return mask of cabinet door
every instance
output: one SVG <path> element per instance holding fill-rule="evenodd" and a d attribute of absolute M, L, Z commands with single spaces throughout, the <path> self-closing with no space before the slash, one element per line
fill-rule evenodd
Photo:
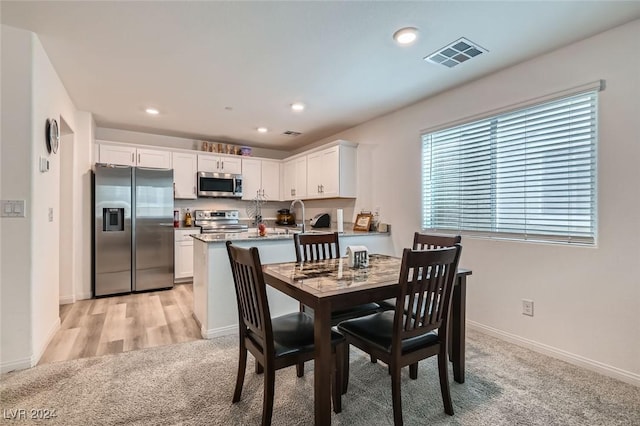
<path fill-rule="evenodd" d="M 220 168 L 218 171 L 223 173 L 240 174 L 242 173 L 242 161 L 240 157 L 220 157 Z"/>
<path fill-rule="evenodd" d="M 267 200 L 274 201 L 280 200 L 280 163 L 276 161 L 261 160 L 261 182 L 262 194 Z"/>
<path fill-rule="evenodd" d="M 338 146 L 307 155 L 307 198 L 326 198 L 339 196 L 339 174 L 340 170 L 339 163 L 339 147 Z"/>
<path fill-rule="evenodd" d="M 321 162 L 324 173 L 322 174 L 321 185 L 321 197 L 335 197 L 340 196 L 340 169 L 339 165 L 340 157 L 340 147 L 338 146 L 322 151 L 322 158 Z"/>
<path fill-rule="evenodd" d="M 171 152 L 159 150 L 137 148 L 137 166 L 142 167 L 152 168 L 167 169 L 171 169 Z"/>
<path fill-rule="evenodd" d="M 306 156 L 295 160 L 294 191 L 294 198 L 303 198 L 307 196 L 307 158 Z"/>
<path fill-rule="evenodd" d="M 242 199 L 247 200 L 254 200 L 261 190 L 261 161 L 256 159 L 242 159 L 243 181 L 243 195 Z"/>
<path fill-rule="evenodd" d="M 296 176 L 296 160 L 291 160 L 283 164 L 283 189 L 282 200 L 292 200 L 296 198 L 296 184 L 295 180 Z M 305 178 L 306 181 L 306 175 Z M 306 193 L 306 187 L 305 190 Z"/>
<path fill-rule="evenodd" d="M 193 241 L 179 241 L 175 243 L 174 275 L 175 280 L 183 279 L 193 277 Z"/>
<path fill-rule="evenodd" d="M 197 199 L 196 184 L 197 162 L 197 156 L 194 154 L 173 152 L 172 157 L 172 161 L 174 172 L 174 199 Z"/>
<path fill-rule="evenodd" d="M 197 172 L 218 172 L 219 168 L 220 160 L 218 156 L 210 155 L 206 155 L 199 154 L 197 157 Z"/>
<path fill-rule="evenodd" d="M 115 145 L 99 144 L 99 163 L 132 166 L 136 166 L 136 149 L 133 147 Z"/>

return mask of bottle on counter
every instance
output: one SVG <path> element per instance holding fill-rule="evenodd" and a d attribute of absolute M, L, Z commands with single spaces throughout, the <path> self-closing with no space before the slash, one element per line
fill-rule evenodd
<path fill-rule="evenodd" d="M 174 210 L 173 225 L 176 228 L 180 227 L 179 226 L 179 210 Z"/>
<path fill-rule="evenodd" d="M 192 216 L 189 209 L 187 209 L 185 216 L 185 226 L 187 227 L 191 227 L 192 225 Z"/>

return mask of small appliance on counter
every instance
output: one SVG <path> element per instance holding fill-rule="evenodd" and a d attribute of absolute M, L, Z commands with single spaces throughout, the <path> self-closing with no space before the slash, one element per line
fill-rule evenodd
<path fill-rule="evenodd" d="M 331 220 L 330 219 L 330 215 L 327 213 L 319 213 L 312 218 L 310 222 L 311 227 L 316 228 L 326 228 L 330 227 Z"/>
<path fill-rule="evenodd" d="M 295 225 L 295 214 L 291 213 L 289 209 L 282 209 L 277 211 L 276 222 L 274 222 L 278 225 Z"/>

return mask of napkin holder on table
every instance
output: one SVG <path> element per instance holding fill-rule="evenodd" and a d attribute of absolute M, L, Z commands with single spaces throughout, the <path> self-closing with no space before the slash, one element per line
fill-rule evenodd
<path fill-rule="evenodd" d="M 348 259 L 348 267 L 363 268 L 368 267 L 369 263 L 369 255 L 366 246 L 359 245 L 355 246 L 347 246 L 346 252 Z"/>

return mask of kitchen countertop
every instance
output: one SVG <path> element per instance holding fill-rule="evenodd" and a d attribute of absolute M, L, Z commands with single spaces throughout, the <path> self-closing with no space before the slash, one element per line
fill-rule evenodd
<path fill-rule="evenodd" d="M 269 227 L 267 235 L 262 237 L 258 235 L 256 231 L 229 233 L 213 233 L 192 235 L 193 238 L 206 243 L 219 243 L 228 240 L 244 240 L 248 241 L 253 240 L 257 241 L 270 240 L 278 240 L 293 239 L 294 232 L 290 232 L 294 227 L 277 226 L 278 231 L 274 231 L 274 228 Z M 352 231 L 353 224 L 345 223 L 344 232 L 340 233 L 340 237 L 379 235 L 388 235 L 389 233 L 383 233 L 375 231 L 364 232 L 360 231 Z M 330 228 L 312 228 L 309 230 L 313 233 L 337 232 L 336 226 Z"/>

